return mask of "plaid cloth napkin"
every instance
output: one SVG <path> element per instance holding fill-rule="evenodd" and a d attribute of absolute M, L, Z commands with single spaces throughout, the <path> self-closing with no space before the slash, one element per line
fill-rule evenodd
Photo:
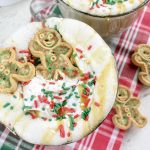
<path fill-rule="evenodd" d="M 150 43 L 150 2 L 147 7 L 144 8 L 143 12 L 131 27 L 120 35 L 109 39 L 105 39 L 108 44 L 111 48 L 114 55 L 116 59 L 118 70 L 119 76 L 119 80 L 120 84 L 124 85 L 130 88 L 136 97 L 139 95 L 142 85 L 138 82 L 137 75 L 139 70 L 131 63 L 131 55 L 137 46 L 138 44 L 145 43 Z M 32 150 L 30 149 L 37 150 L 119 150 L 122 142 L 125 131 L 120 130 L 114 127 L 111 119 L 114 113 L 112 110 L 102 124 L 91 134 L 85 138 L 77 142 L 71 144 L 60 146 L 47 146 L 33 145 L 26 142 L 15 136 L 6 128 L 2 125 L 0 125 L 0 149 L 3 150 Z M 31 7 L 31 12 L 34 13 L 34 19 L 38 20 L 46 18 L 49 16 L 56 16 L 61 17 L 61 14 L 57 5 L 55 5 L 57 1 L 51 0 L 33 0 Z"/>

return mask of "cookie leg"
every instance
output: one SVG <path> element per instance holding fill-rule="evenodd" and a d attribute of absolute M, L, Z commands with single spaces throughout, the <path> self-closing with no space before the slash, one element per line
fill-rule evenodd
<path fill-rule="evenodd" d="M 137 127 L 141 128 L 145 126 L 147 122 L 147 120 L 136 108 L 132 108 L 131 111 L 131 115 L 132 121 Z"/>
<path fill-rule="evenodd" d="M 131 125 L 131 121 L 129 117 L 128 117 L 126 113 L 123 109 L 123 108 L 117 105 L 116 108 L 115 106 L 116 112 L 117 114 L 113 116 L 112 120 L 115 126 L 120 129 L 125 130 L 127 130 Z"/>

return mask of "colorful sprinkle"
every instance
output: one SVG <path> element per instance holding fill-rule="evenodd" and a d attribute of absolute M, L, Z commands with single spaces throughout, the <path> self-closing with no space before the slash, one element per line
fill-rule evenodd
<path fill-rule="evenodd" d="M 77 48 L 76 47 L 76 51 L 80 52 L 78 53 L 83 53 L 83 51 L 81 49 Z"/>
<path fill-rule="evenodd" d="M 71 135 L 70 131 L 69 133 L 68 131 L 67 136 L 70 137 Z"/>
<path fill-rule="evenodd" d="M 97 102 L 94 102 L 94 105 L 98 107 L 101 105 Z"/>
<path fill-rule="evenodd" d="M 25 53 L 29 54 L 31 52 L 28 50 L 20 50 L 19 53 Z"/>
<path fill-rule="evenodd" d="M 35 100 L 34 102 L 35 108 L 38 108 L 38 102 Z"/>
<path fill-rule="evenodd" d="M 65 136 L 65 132 L 64 127 L 61 123 L 61 126 L 60 124 L 58 128 L 60 133 L 60 137 L 64 138 Z"/>
<path fill-rule="evenodd" d="M 58 96 L 54 96 L 55 99 L 62 100 L 62 97 Z"/>
<path fill-rule="evenodd" d="M 89 45 L 88 50 L 91 50 L 92 46 L 93 45 Z"/>
<path fill-rule="evenodd" d="M 50 85 L 55 85 L 55 82 L 49 82 Z"/>
<path fill-rule="evenodd" d="M 7 103 L 2 107 L 4 108 L 8 107 L 10 104 L 11 103 Z"/>
<path fill-rule="evenodd" d="M 79 117 L 81 115 L 77 114 L 74 116 L 75 119 Z"/>

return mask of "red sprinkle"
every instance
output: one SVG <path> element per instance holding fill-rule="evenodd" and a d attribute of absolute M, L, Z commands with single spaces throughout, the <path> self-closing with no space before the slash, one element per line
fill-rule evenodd
<path fill-rule="evenodd" d="M 88 97 L 88 96 L 82 93 L 81 96 L 82 97 L 85 99 L 89 98 Z"/>
<path fill-rule="evenodd" d="M 90 77 L 90 72 L 86 73 L 83 75 L 83 78 L 81 78 L 81 81 L 85 81 L 89 79 Z"/>
<path fill-rule="evenodd" d="M 34 114 L 30 112 L 31 118 L 34 119 L 36 118 L 36 114 L 35 116 Z"/>
<path fill-rule="evenodd" d="M 35 99 L 34 104 L 36 109 L 38 107 L 38 103 Z"/>
<path fill-rule="evenodd" d="M 91 50 L 92 46 L 93 45 L 89 45 L 88 50 Z"/>
<path fill-rule="evenodd" d="M 60 135 L 63 139 L 65 136 L 65 132 L 64 127 L 61 123 L 61 125 L 59 125 L 59 128 L 58 126 L 60 133 Z"/>
<path fill-rule="evenodd" d="M 30 53 L 29 50 L 20 50 L 19 53 L 28 53 L 29 54 Z"/>
<path fill-rule="evenodd" d="M 47 97 L 43 95 L 44 96 L 38 95 L 38 98 L 41 103 L 43 103 L 50 104 L 50 103 L 47 98 Z"/>
<path fill-rule="evenodd" d="M 98 107 L 101 105 L 97 102 L 94 102 L 94 105 Z"/>
<path fill-rule="evenodd" d="M 46 86 L 45 82 L 44 84 L 43 82 L 42 86 Z"/>
<path fill-rule="evenodd" d="M 63 77 L 60 77 L 59 80 L 63 80 Z"/>
<path fill-rule="evenodd" d="M 81 115 L 77 114 L 74 116 L 75 119 L 79 117 Z"/>
<path fill-rule="evenodd" d="M 55 82 L 49 82 L 49 84 L 54 85 L 55 85 Z"/>
<path fill-rule="evenodd" d="M 80 59 L 84 58 L 83 57 L 83 55 L 80 55 Z"/>
<path fill-rule="evenodd" d="M 90 101 L 90 99 L 88 99 L 84 102 L 84 106 L 87 107 Z"/>
<path fill-rule="evenodd" d="M 75 111 L 75 109 L 73 108 L 63 107 L 63 110 L 69 113 L 74 113 Z"/>
<path fill-rule="evenodd" d="M 88 121 L 89 120 L 89 116 L 86 116 L 85 121 Z"/>
<path fill-rule="evenodd" d="M 57 114 L 54 114 L 53 113 L 52 117 L 56 118 L 61 116 Z"/>
<path fill-rule="evenodd" d="M 94 7 L 91 7 L 90 10 L 94 9 Z"/>
<path fill-rule="evenodd" d="M 43 118 L 44 121 L 49 120 L 47 118 Z"/>
<path fill-rule="evenodd" d="M 46 23 L 42 22 L 42 27 L 45 28 L 46 28 L 45 24 Z"/>
<path fill-rule="evenodd" d="M 76 47 L 76 51 L 80 52 L 78 53 L 83 53 L 83 51 L 81 49 L 77 48 Z"/>
<path fill-rule="evenodd" d="M 96 4 L 96 7 L 99 8 L 100 8 L 99 4 Z"/>
<path fill-rule="evenodd" d="M 77 125 L 76 121 L 74 124 L 73 122 L 73 126 L 76 127 Z"/>
<path fill-rule="evenodd" d="M 55 100 L 56 99 L 62 100 L 62 97 L 58 96 L 54 96 Z"/>
<path fill-rule="evenodd" d="M 23 87 L 24 86 L 28 85 L 31 81 L 31 80 L 27 82 L 22 82 Z"/>
<path fill-rule="evenodd" d="M 86 91 L 89 93 L 90 92 L 90 88 L 86 87 Z"/>
<path fill-rule="evenodd" d="M 54 101 L 51 101 L 50 104 L 50 108 L 53 109 L 55 105 Z"/>
<path fill-rule="evenodd" d="M 67 136 L 70 137 L 71 133 L 69 132 L 68 131 Z"/>

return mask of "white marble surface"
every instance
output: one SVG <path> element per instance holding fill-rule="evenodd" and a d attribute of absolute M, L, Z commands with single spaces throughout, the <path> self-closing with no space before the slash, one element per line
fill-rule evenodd
<path fill-rule="evenodd" d="M 1 7 L 0 10 L 0 45 L 5 41 L 7 37 L 8 37 L 19 28 L 24 25 L 28 22 L 30 22 L 30 17 L 31 17 L 29 8 L 30 0 L 24 0 L 24 1 L 8 7 Z M 143 88 L 141 94 L 141 98 L 142 104 L 140 108 L 142 112 L 148 119 L 149 120 L 147 125 L 145 128 L 141 129 L 137 129 L 134 127 L 127 131 L 124 138 L 123 143 L 121 147 L 121 150 L 149 150 L 150 148 L 150 88 Z"/>

